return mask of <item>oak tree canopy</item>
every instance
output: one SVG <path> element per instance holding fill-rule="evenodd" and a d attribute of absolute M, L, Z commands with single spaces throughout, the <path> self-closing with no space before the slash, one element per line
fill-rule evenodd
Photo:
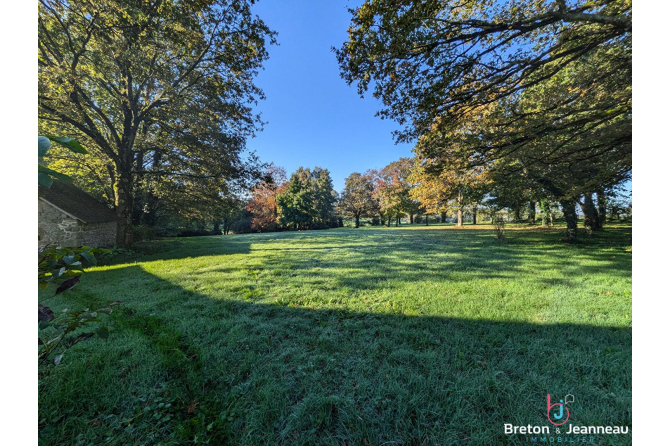
<path fill-rule="evenodd" d="M 54 125 L 77 137 L 100 159 L 107 165 L 112 184 L 118 224 L 117 245 L 124 246 L 132 245 L 132 213 L 138 182 L 143 181 L 157 182 L 160 177 L 170 177 L 171 193 L 177 193 L 236 180 L 250 174 L 242 157 L 246 138 L 260 128 L 261 120 L 250 108 L 264 94 L 254 83 L 254 77 L 268 56 L 265 44 L 274 42 L 275 34 L 250 10 L 252 1 L 204 0 L 200 1 L 60 0 L 39 0 L 39 33 L 38 59 L 39 67 L 39 118 L 42 126 Z M 198 186 L 199 180 L 205 180 L 206 185 Z"/>

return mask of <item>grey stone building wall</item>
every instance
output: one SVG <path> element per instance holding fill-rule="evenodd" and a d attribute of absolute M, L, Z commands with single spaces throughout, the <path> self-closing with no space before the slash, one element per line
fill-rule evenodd
<path fill-rule="evenodd" d="M 39 247 L 43 247 L 47 245 L 54 246 L 79 246 L 78 242 L 80 238 L 79 232 L 81 231 L 79 221 L 71 217 L 43 200 L 38 200 L 38 223 Z"/>
<path fill-rule="evenodd" d="M 85 245 L 93 247 L 110 247 L 114 245 L 116 236 L 116 222 L 84 223 L 70 216 L 43 200 L 38 199 L 38 219 L 39 247 L 49 246 L 77 247 Z"/>
<path fill-rule="evenodd" d="M 116 241 L 116 235 L 117 225 L 115 221 L 111 222 L 93 223 L 82 224 L 81 239 L 80 245 L 84 245 L 92 247 L 108 248 L 113 247 Z"/>

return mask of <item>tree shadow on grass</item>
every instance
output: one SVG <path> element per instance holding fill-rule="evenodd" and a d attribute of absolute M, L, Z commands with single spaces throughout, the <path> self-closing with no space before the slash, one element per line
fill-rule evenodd
<path fill-rule="evenodd" d="M 550 426 L 546 417 L 546 394 L 559 398 L 568 393 L 576 397 L 570 408 L 570 422 L 577 425 L 631 425 L 631 328 L 562 324 L 546 324 L 439 317 L 412 317 L 404 315 L 293 307 L 293 303 L 245 301 L 243 295 L 205 294 L 183 288 L 135 266 L 89 272 L 83 286 L 64 297 L 70 302 L 93 307 L 122 297 L 124 304 L 114 316 L 110 339 L 77 345 L 80 355 L 72 354 L 43 382 L 40 391 L 41 440 L 49 443 L 98 442 L 109 436 L 114 444 L 157 442 L 185 444 L 197 439 L 215 444 L 408 444 L 473 445 L 524 444 L 526 435 L 504 435 L 503 424 Z M 143 409 L 158 398 L 173 402 L 156 420 Z M 631 444 L 630 435 L 595 437 L 595 444 Z M 58 392 L 47 391 L 74 377 L 81 381 Z M 157 382 L 148 387 L 144 375 L 151 374 Z M 53 415 L 69 410 L 70 417 Z M 136 350 L 124 345 L 141 345 Z"/>
<path fill-rule="evenodd" d="M 199 236 L 194 237 L 166 238 L 136 243 L 132 251 L 118 253 L 110 257 L 101 259 L 100 265 L 118 265 L 136 261 L 170 260 L 208 256 L 238 254 L 249 254 L 251 241 L 247 238 L 228 236 Z"/>
<path fill-rule="evenodd" d="M 574 245 L 563 244 L 557 231 L 518 231 L 503 244 L 497 243 L 489 230 L 472 229 L 467 231 L 424 230 L 415 235 L 410 231 L 365 230 L 366 237 L 357 236 L 358 243 L 336 244 L 342 240 L 337 236 L 331 236 L 332 247 L 327 237 L 315 238 L 311 243 L 301 236 L 299 242 L 287 246 L 257 245 L 253 249 L 267 251 L 268 258 L 262 264 L 269 270 L 287 268 L 310 271 L 317 276 L 334 279 L 338 285 L 353 290 L 369 290 L 378 288 L 388 282 L 455 281 L 469 282 L 476 278 L 487 279 L 515 280 L 521 273 L 545 285 L 579 286 L 584 278 L 601 275 L 630 279 L 632 255 L 625 249 L 630 246 L 630 232 L 625 230 L 610 230 L 606 237 L 595 236 Z M 338 271 L 343 265 L 351 271 L 346 276 Z M 325 255 L 333 255 L 333 260 L 324 259 Z"/>
<path fill-rule="evenodd" d="M 407 226 L 398 228 L 333 229 L 327 230 L 296 231 L 256 234 L 239 234 L 223 236 L 213 236 L 170 238 L 136 243 L 136 252 L 116 256 L 105 264 L 120 264 L 135 260 L 142 261 L 163 260 L 231 254 L 247 254 L 253 249 L 259 251 L 309 254 L 324 251 L 348 251 L 373 254 L 376 250 L 407 251 L 419 251 L 426 255 L 465 250 L 464 254 L 508 248 L 513 250 L 520 246 L 531 255 L 539 253 L 548 246 L 562 248 L 569 247 L 585 256 L 595 248 L 609 248 L 619 254 L 632 244 L 632 230 L 628 227 L 613 227 L 604 232 L 588 235 L 580 230 L 580 237 L 576 243 L 569 245 L 561 241 L 563 230 L 535 227 L 509 231 L 507 239 L 503 244 L 496 243 L 493 229 L 476 227 L 462 230 L 449 227 L 437 229 L 419 229 Z M 533 251 L 530 247 L 535 244 L 544 246 Z M 596 252 L 595 257 L 602 257 Z"/>

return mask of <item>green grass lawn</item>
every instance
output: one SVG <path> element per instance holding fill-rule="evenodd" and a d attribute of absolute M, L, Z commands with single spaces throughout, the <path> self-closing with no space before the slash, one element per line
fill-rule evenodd
<path fill-rule="evenodd" d="M 210 444 L 485 445 L 526 443 L 526 435 L 504 436 L 503 423 L 546 426 L 546 393 L 557 399 L 570 392 L 576 399 L 570 406 L 570 423 L 581 425 L 631 425 L 631 228 L 619 226 L 593 236 L 581 235 L 581 243 L 563 244 L 560 230 L 509 230 L 506 243 L 498 245 L 490 228 L 459 230 L 444 225 L 240 235 L 163 240 L 140 245 L 141 255 L 87 271 L 78 287 L 57 298 L 42 294 L 39 301 L 55 309 L 95 307 L 120 299 L 123 303 L 110 317 L 109 339 L 91 338 L 67 352 L 61 364 L 40 380 L 39 408 L 41 444 Z M 594 444 L 631 444 L 631 436 L 596 436 Z"/>

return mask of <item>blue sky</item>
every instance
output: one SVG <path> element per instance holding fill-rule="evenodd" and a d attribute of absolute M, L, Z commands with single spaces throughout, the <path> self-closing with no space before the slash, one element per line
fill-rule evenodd
<path fill-rule="evenodd" d="M 285 168 L 288 176 L 300 166 L 312 168 L 318 166 L 329 169 L 336 189 L 340 193 L 344 186 L 344 179 L 353 172 L 362 172 L 371 168 L 381 168 L 401 157 L 412 156 L 410 144 L 395 144 L 391 132 L 399 128 L 395 122 L 376 117 L 375 112 L 381 108 L 381 103 L 369 94 L 361 100 L 354 86 L 349 86 L 340 78 L 338 64 L 331 47 L 339 47 L 346 41 L 350 18 L 347 8 L 358 6 L 361 1 L 335 0 L 260 0 L 253 9 L 271 29 L 278 32 L 278 46 L 269 46 L 270 57 L 255 83 L 264 90 L 267 99 L 259 102 L 257 109 L 267 123 L 264 130 L 248 141 L 247 147 L 257 153 L 263 162 L 272 162 Z M 624 186 L 629 192 L 632 188 L 630 180 Z"/>
<path fill-rule="evenodd" d="M 355 86 L 349 86 L 340 78 L 338 64 L 331 47 L 339 47 L 347 38 L 350 16 L 346 9 L 359 3 L 342 0 L 262 0 L 253 8 L 270 28 L 278 32 L 279 46 L 269 47 L 270 58 L 256 80 L 257 85 L 263 89 L 267 97 L 266 101 L 260 101 L 257 109 L 268 124 L 255 138 L 248 141 L 248 148 L 257 152 L 263 162 L 272 162 L 285 168 L 289 175 L 299 167 L 320 166 L 329 170 L 338 193 L 344 188 L 344 180 L 351 172 L 362 172 L 370 168 L 381 168 L 398 158 L 412 156 L 410 144 L 395 145 L 391 132 L 399 127 L 396 123 L 375 117 L 375 112 L 382 106 L 370 93 L 363 100 L 358 95 Z"/>

